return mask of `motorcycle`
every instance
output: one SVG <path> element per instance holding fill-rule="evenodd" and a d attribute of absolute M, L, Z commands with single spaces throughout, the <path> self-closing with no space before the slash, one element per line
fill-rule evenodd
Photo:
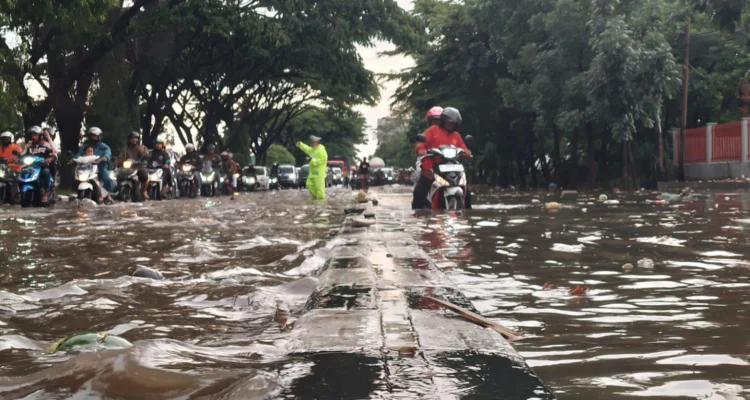
<path fill-rule="evenodd" d="M 422 159 L 428 158 L 432 158 L 433 164 L 434 180 L 430 188 L 427 198 L 432 210 L 449 210 L 454 211 L 466 209 L 466 197 L 468 193 L 467 183 L 467 179 L 464 167 L 459 160 L 466 157 L 466 153 L 463 149 L 450 145 L 443 145 L 437 148 L 430 149 Z M 423 142 L 427 140 L 423 135 L 419 135 L 417 141 Z M 466 140 L 469 141 L 472 136 L 467 136 Z"/>
<path fill-rule="evenodd" d="M 249 191 L 254 191 L 259 188 L 260 184 L 259 184 L 253 168 L 245 167 L 242 172 L 242 176 L 240 181 L 238 182 L 239 190 L 242 191 L 243 189 Z"/>
<path fill-rule="evenodd" d="M 203 165 L 201 172 L 201 195 L 205 197 L 211 197 L 219 195 L 218 190 L 218 173 L 213 169 L 213 165 L 211 161 L 206 161 Z"/>
<path fill-rule="evenodd" d="M 37 207 L 54 204 L 55 198 L 55 189 L 52 184 L 54 180 L 51 176 L 47 185 L 50 187 L 46 198 L 42 198 L 41 172 L 45 164 L 45 157 L 49 157 L 49 153 L 41 153 L 39 154 L 29 154 L 21 156 L 19 161 L 23 166 L 18 176 L 19 189 L 21 194 L 20 202 L 22 207 L 28 207 L 33 206 Z"/>
<path fill-rule="evenodd" d="M 149 180 L 148 189 L 148 194 L 151 199 L 158 200 L 162 200 L 171 198 L 171 193 L 164 193 L 164 172 L 162 167 L 156 166 L 152 166 L 155 168 L 148 168 Z"/>
<path fill-rule="evenodd" d="M 140 163 L 134 160 L 124 160 L 121 165 L 123 165 L 115 171 L 118 191 L 118 199 L 123 202 L 140 201 L 141 185 L 137 174 Z"/>
<path fill-rule="evenodd" d="M 233 176 L 228 174 L 222 174 L 221 178 L 222 184 L 222 194 L 227 195 L 233 195 L 232 182 L 232 177 L 233 177 L 239 181 L 240 174 L 238 173 L 234 173 Z"/>
<path fill-rule="evenodd" d="M 178 167 L 177 178 L 179 194 L 180 197 L 196 198 L 198 190 L 195 177 L 194 170 L 194 166 L 190 164 L 183 164 Z"/>
<path fill-rule="evenodd" d="M 19 195 L 17 183 L 17 175 L 8 164 L 6 158 L 0 158 L 0 205 L 4 203 L 13 204 L 19 202 Z"/>
<path fill-rule="evenodd" d="M 98 176 L 98 168 L 97 164 L 101 157 L 93 155 L 94 156 L 83 156 L 75 158 L 72 161 L 76 164 L 75 173 L 76 185 L 78 194 L 77 199 L 80 201 L 84 199 L 89 199 L 98 202 L 98 194 L 100 190 L 102 197 L 106 197 L 107 193 L 99 181 Z"/>

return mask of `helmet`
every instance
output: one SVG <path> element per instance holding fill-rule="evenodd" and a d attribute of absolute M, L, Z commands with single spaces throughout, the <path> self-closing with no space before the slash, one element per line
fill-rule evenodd
<path fill-rule="evenodd" d="M 230 152 L 228 152 L 227 155 L 229 159 L 232 159 L 233 158 L 233 154 Z"/>
<path fill-rule="evenodd" d="M 191 152 L 195 150 L 195 146 L 191 143 L 187 143 L 189 144 L 185 145 L 185 148 L 187 152 Z"/>
<path fill-rule="evenodd" d="M 447 122 L 453 122 L 456 126 L 454 130 L 458 129 L 462 121 L 460 113 L 456 108 L 450 107 L 446 107 L 443 111 L 440 116 L 440 127 L 444 129 Z"/>
<path fill-rule="evenodd" d="M 134 138 L 132 137 L 139 138 L 140 138 L 140 133 L 136 131 L 133 131 L 128 134 L 128 138 Z"/>
<path fill-rule="evenodd" d="M 27 131 L 28 135 L 26 135 L 30 138 L 33 134 L 41 135 L 42 133 L 42 129 L 38 126 L 33 126 Z"/>
<path fill-rule="evenodd" d="M 0 134 L 0 144 L 4 145 L 8 145 L 14 142 L 14 137 L 12 133 L 7 131 Z"/>
<path fill-rule="evenodd" d="M 223 152 L 220 154 L 221 158 L 228 158 L 228 154 L 227 152 Z"/>
<path fill-rule="evenodd" d="M 102 134 L 102 130 L 100 128 L 96 127 L 92 127 L 88 129 L 87 134 L 89 137 L 94 136 L 98 138 L 100 138 Z"/>
<path fill-rule="evenodd" d="M 154 144 L 161 143 L 163 147 L 167 148 L 166 147 L 167 141 L 165 136 L 161 135 L 159 135 L 155 140 Z"/>
<path fill-rule="evenodd" d="M 215 145 L 211 144 L 210 144 L 206 147 L 207 151 L 214 151 L 215 149 Z"/>
<path fill-rule="evenodd" d="M 443 111 L 444 111 L 442 107 L 436 106 L 430 109 L 427 113 L 426 117 L 428 122 L 429 123 L 432 118 L 439 118 Z"/>
<path fill-rule="evenodd" d="M 55 139 L 56 135 L 56 129 L 52 127 L 47 127 L 49 128 L 43 128 L 43 131 L 47 131 L 49 133 L 50 137 L 50 138 Z"/>

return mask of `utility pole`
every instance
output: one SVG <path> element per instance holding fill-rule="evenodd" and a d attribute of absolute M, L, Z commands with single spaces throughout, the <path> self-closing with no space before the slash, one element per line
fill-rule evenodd
<path fill-rule="evenodd" d="M 690 45 L 690 27 L 691 17 L 688 13 L 685 28 L 685 44 L 683 70 L 683 82 L 681 122 L 679 144 L 679 181 L 685 181 L 685 135 L 687 114 L 688 94 L 689 65 Z"/>

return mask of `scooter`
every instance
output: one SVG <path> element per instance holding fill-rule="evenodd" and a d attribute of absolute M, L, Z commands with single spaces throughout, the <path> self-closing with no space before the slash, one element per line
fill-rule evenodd
<path fill-rule="evenodd" d="M 54 178 L 50 176 L 48 184 L 50 188 L 46 198 L 42 198 L 41 172 L 46 162 L 45 158 L 49 156 L 49 152 L 36 154 L 28 154 L 20 157 L 19 161 L 23 166 L 18 176 L 19 190 L 21 194 L 20 202 L 22 207 L 28 207 L 33 206 L 37 207 L 54 204 L 56 198 L 55 191 L 53 184 Z"/>
<path fill-rule="evenodd" d="M 203 165 L 201 172 L 201 196 L 208 197 L 219 196 L 218 185 L 218 173 L 213 169 L 213 165 L 211 161 L 205 161 Z"/>
<path fill-rule="evenodd" d="M 451 145 L 443 145 L 437 148 L 430 149 L 422 159 L 432 158 L 433 163 L 434 180 L 427 196 L 427 200 L 430 204 L 432 210 L 449 210 L 454 211 L 466 209 L 466 197 L 468 193 L 466 173 L 464 167 L 459 161 L 463 158 L 467 158 L 466 152 L 462 149 Z M 417 141 L 422 142 L 427 141 L 423 135 L 418 135 Z M 471 137 L 467 136 L 466 140 L 469 141 Z"/>
<path fill-rule="evenodd" d="M 97 164 L 101 157 L 93 155 L 94 156 L 83 156 L 75 158 L 72 160 L 76 165 L 75 172 L 76 184 L 78 195 L 77 197 L 78 201 L 87 199 L 98 202 L 98 194 L 100 190 L 102 197 L 106 197 L 107 193 L 99 181 L 98 176 L 98 168 Z"/>
<path fill-rule="evenodd" d="M 241 180 L 238 182 L 239 190 L 255 191 L 260 185 L 257 180 L 254 170 L 255 168 L 245 167 L 242 172 Z"/>
<path fill-rule="evenodd" d="M 177 178 L 179 194 L 180 197 L 196 198 L 198 190 L 195 177 L 194 170 L 194 166 L 190 164 L 183 164 L 178 167 Z"/>
<path fill-rule="evenodd" d="M 17 181 L 17 175 L 8 164 L 6 158 L 0 158 L 0 205 L 4 203 L 14 204 L 19 202 L 19 195 Z"/>
<path fill-rule="evenodd" d="M 137 201 L 141 200 L 141 183 L 138 177 L 138 170 L 141 164 L 137 161 L 133 160 L 124 160 L 121 165 L 121 168 L 116 169 L 116 177 L 118 192 L 118 199 L 124 202 Z"/>
<path fill-rule="evenodd" d="M 150 168 L 148 170 L 149 177 L 148 190 L 148 195 L 151 199 L 158 200 L 162 200 L 166 197 L 163 190 L 164 186 L 163 177 L 164 173 L 163 168 L 156 166 L 158 167 Z"/>

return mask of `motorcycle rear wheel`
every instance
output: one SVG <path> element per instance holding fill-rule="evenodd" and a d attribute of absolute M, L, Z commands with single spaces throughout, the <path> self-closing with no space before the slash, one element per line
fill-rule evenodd
<path fill-rule="evenodd" d="M 132 196 L 131 190 L 131 186 L 123 186 L 120 190 L 119 196 L 120 201 L 127 202 L 134 200 Z"/>
<path fill-rule="evenodd" d="M 24 208 L 30 207 L 33 205 L 34 201 L 34 195 L 35 191 L 34 190 L 30 190 L 25 192 L 24 192 L 21 197 L 21 206 Z"/>

